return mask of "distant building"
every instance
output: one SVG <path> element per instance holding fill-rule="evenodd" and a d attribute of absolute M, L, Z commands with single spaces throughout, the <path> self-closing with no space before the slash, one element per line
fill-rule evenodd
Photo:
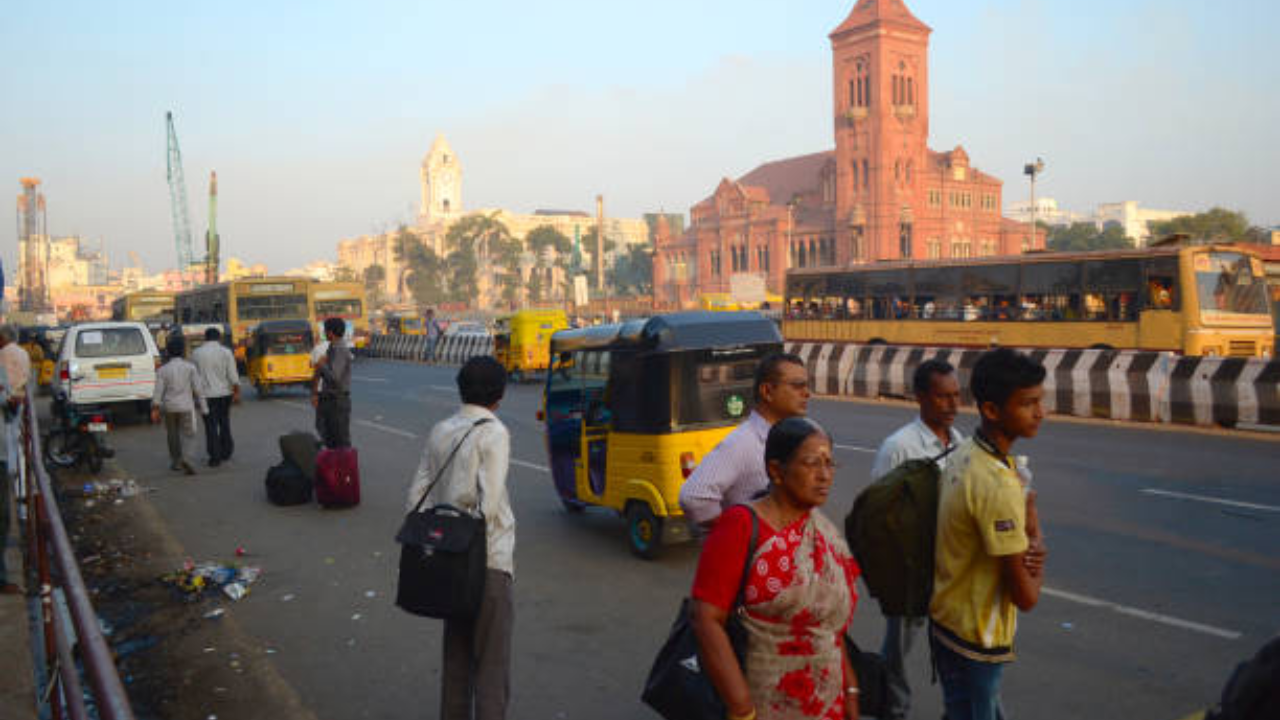
<path fill-rule="evenodd" d="M 1109 223 L 1117 223 L 1123 228 L 1125 235 L 1133 239 L 1136 247 L 1144 247 L 1151 239 L 1150 222 L 1165 221 L 1194 214 L 1188 211 L 1176 210 L 1164 210 L 1141 208 L 1136 200 L 1099 204 L 1093 219 L 1100 231 Z"/>
<path fill-rule="evenodd" d="M 596 217 L 583 211 L 571 210 L 538 210 L 529 215 L 498 208 L 485 208 L 467 211 L 462 204 L 462 168 L 460 160 L 441 134 L 434 141 L 420 168 L 420 203 L 417 226 L 402 229 L 441 258 L 449 254 L 446 241 L 450 228 L 461 219 L 476 215 L 492 216 L 503 224 L 513 237 L 523 242 L 531 231 L 542 226 L 551 226 L 571 241 L 584 238 L 598 226 Z M 412 301 L 405 283 L 408 269 L 401 263 L 394 249 L 399 230 L 340 240 L 337 249 L 337 267 L 346 269 L 360 277 L 373 265 L 381 266 L 385 274 L 383 284 L 384 297 L 393 304 Z M 616 244 L 614 255 L 633 245 L 649 245 L 651 226 L 644 220 L 605 216 L 603 236 Z M 489 309 L 497 306 L 497 276 L 501 270 L 482 258 L 478 279 L 478 308 Z M 558 294 L 563 284 L 563 270 L 551 267 L 555 258 L 544 258 L 550 286 Z M 526 285 L 539 260 L 527 247 L 521 264 L 522 284 Z M 581 250 L 585 267 L 596 249 L 584 245 Z"/>
<path fill-rule="evenodd" d="M 1064 226 L 1079 222 L 1089 222 L 1093 220 L 1092 216 L 1059 208 L 1056 200 L 1049 197 L 1037 197 L 1036 202 L 1035 222 L 1055 226 Z M 1005 211 L 1006 217 L 1019 222 L 1028 223 L 1032 222 L 1031 204 L 1028 200 L 1010 204 Z"/>
<path fill-rule="evenodd" d="M 1002 181 L 974 167 L 962 146 L 942 153 L 928 148 L 928 42 L 932 30 L 913 15 L 900 0 L 858 0 L 848 17 L 831 33 L 835 149 L 766 163 L 737 179 L 724 178 L 708 198 L 691 207 L 689 229 L 658 246 L 655 261 L 655 301 L 664 305 L 687 304 L 699 294 L 729 292 L 733 275 L 761 275 L 769 292 L 782 293 L 787 268 L 836 268 L 882 260 L 952 258 L 1014 254 L 1044 247 L 1045 233 L 1002 216 Z"/>

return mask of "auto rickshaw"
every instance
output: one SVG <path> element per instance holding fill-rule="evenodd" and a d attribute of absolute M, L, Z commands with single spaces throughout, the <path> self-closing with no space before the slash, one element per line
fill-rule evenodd
<path fill-rule="evenodd" d="M 302 320 L 274 320 L 261 322 L 253 331 L 247 350 L 248 377 L 260 398 L 266 398 L 274 388 L 292 385 L 309 386 L 314 375 L 310 362 L 310 352 L 314 343 L 314 337 L 308 323 Z"/>
<path fill-rule="evenodd" d="M 398 335 L 420 336 L 425 334 L 424 322 L 422 316 L 416 313 L 399 313 L 386 316 L 387 334 Z"/>
<path fill-rule="evenodd" d="M 550 364 L 550 344 L 552 335 L 557 331 L 568 329 L 568 320 L 563 310 L 524 310 L 499 319 L 497 329 L 494 334 L 494 353 L 496 358 L 506 369 L 509 376 L 513 381 L 520 382 L 530 375 L 545 372 Z"/>
<path fill-rule="evenodd" d="M 641 558 L 655 558 L 663 545 L 690 538 L 678 501 L 680 488 L 704 456 L 747 417 L 753 393 L 753 378 L 760 359 L 783 348 L 783 339 L 775 323 L 757 313 L 693 311 L 555 333 L 551 340 L 551 360 L 539 419 L 545 422 L 551 469 L 556 492 L 569 512 L 579 512 L 589 506 L 610 507 L 626 519 L 630 549 Z"/>
<path fill-rule="evenodd" d="M 50 387 L 55 369 L 56 361 L 56 354 L 50 345 L 45 333 L 48 328 L 41 326 L 19 328 L 18 344 L 28 353 L 32 370 L 36 377 L 38 389 L 46 389 Z"/>

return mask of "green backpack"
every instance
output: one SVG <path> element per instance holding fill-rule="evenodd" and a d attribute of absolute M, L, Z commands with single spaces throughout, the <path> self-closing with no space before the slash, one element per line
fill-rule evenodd
<path fill-rule="evenodd" d="M 861 568 L 864 582 L 886 616 L 923 617 L 927 615 L 933 587 L 934 558 L 940 475 L 939 461 L 955 448 L 954 444 L 945 451 L 932 459 L 907 460 L 867 487 L 858 495 L 851 511 L 845 518 L 845 532 L 848 543 Z"/>

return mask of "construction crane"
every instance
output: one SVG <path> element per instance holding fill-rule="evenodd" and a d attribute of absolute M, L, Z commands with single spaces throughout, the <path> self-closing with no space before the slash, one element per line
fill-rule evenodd
<path fill-rule="evenodd" d="M 186 277 L 193 260 L 193 250 L 189 216 L 187 194 L 181 153 L 174 125 L 172 112 L 166 112 L 167 128 L 167 175 L 170 192 L 172 218 L 173 222 L 179 272 L 184 286 Z"/>
<path fill-rule="evenodd" d="M 210 181 L 208 222 L 208 230 L 206 234 L 206 263 L 205 280 L 206 284 L 217 284 L 220 264 L 220 239 L 217 229 L 217 178 L 216 171 L 212 171 Z"/>

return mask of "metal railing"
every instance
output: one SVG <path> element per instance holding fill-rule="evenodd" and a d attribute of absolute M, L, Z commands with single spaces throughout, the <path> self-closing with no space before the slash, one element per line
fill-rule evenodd
<path fill-rule="evenodd" d="M 28 383 L 28 400 L 21 408 L 21 451 L 19 460 L 17 498 L 23 511 L 21 519 L 26 545 L 27 577 L 38 580 L 41 619 L 45 685 L 39 698 L 53 720 L 87 720 L 92 717 L 87 710 L 77 659 L 83 665 L 97 717 L 103 720 L 134 720 L 134 714 L 110 650 L 104 638 L 53 491 L 53 485 L 42 460 L 42 442 L 34 399 L 37 388 L 34 380 Z M 60 593 L 65 599 L 67 612 L 60 612 L 55 603 L 55 595 Z"/>

